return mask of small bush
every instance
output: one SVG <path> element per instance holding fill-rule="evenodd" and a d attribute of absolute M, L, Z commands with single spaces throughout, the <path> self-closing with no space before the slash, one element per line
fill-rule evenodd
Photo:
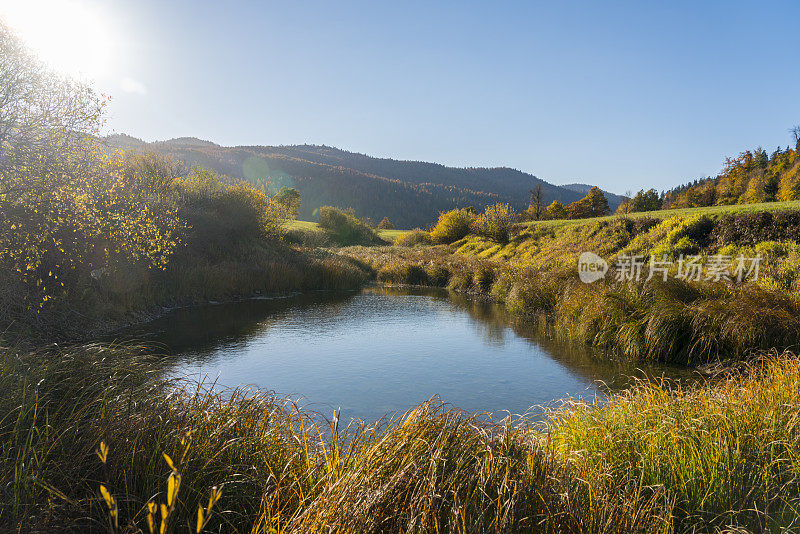
<path fill-rule="evenodd" d="M 431 232 L 431 236 L 434 241 L 438 243 L 449 244 L 459 240 L 468 235 L 472 229 L 476 218 L 473 212 L 468 209 L 456 209 L 450 211 L 441 213 L 437 222 L 434 228 Z"/>
<path fill-rule="evenodd" d="M 385 241 L 380 238 L 372 227 L 365 222 L 357 218 L 352 209 L 344 210 L 335 207 L 327 206 L 322 206 L 320 210 L 319 226 L 327 231 L 332 240 L 338 244 L 343 246 L 354 245 L 368 245 L 385 244 Z"/>
<path fill-rule="evenodd" d="M 486 208 L 484 212 L 477 220 L 477 226 L 482 234 L 491 239 L 499 243 L 507 243 L 512 226 L 516 219 L 515 213 L 509 205 L 497 203 Z"/>
<path fill-rule="evenodd" d="M 433 240 L 430 233 L 418 228 L 398 237 L 394 243 L 399 246 L 407 247 L 411 247 L 419 245 L 429 245 L 433 243 Z"/>
<path fill-rule="evenodd" d="M 380 222 L 377 227 L 379 229 L 387 230 L 391 230 L 395 228 L 388 218 L 389 217 L 384 217 Z"/>
<path fill-rule="evenodd" d="M 456 291 L 472 291 L 474 288 L 474 279 L 472 271 L 465 269 L 458 269 L 452 273 L 447 288 Z"/>

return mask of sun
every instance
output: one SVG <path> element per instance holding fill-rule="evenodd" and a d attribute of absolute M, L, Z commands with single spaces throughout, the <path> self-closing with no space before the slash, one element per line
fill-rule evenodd
<path fill-rule="evenodd" d="M 84 2 L 65 0 L 0 0 L 0 15 L 19 35 L 41 59 L 56 70 L 73 77 L 93 80 L 105 73 L 110 63 L 113 43 L 108 25 L 91 5 Z"/>

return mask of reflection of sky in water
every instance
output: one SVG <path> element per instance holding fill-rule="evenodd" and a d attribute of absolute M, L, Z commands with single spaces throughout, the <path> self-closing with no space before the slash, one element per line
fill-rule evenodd
<path fill-rule="evenodd" d="M 344 418 L 356 417 L 372 420 L 391 412 L 405 410 L 436 395 L 452 405 L 470 411 L 523 413 L 532 405 L 544 404 L 569 396 L 594 397 L 596 380 L 613 382 L 620 369 L 593 359 L 584 351 L 572 351 L 525 335 L 522 328 L 510 329 L 494 306 L 462 299 L 449 299 L 440 293 L 373 290 L 357 293 L 314 293 L 286 299 L 252 301 L 180 310 L 133 333 L 163 342 L 173 353 L 170 374 L 204 376 L 224 386 L 250 384 L 285 395 L 302 396 L 306 405 L 325 414 L 341 406 Z"/>

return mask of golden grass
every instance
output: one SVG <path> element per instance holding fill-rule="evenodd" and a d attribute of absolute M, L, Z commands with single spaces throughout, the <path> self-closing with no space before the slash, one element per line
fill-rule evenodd
<path fill-rule="evenodd" d="M 5 495 L 0 504 L 0 528 L 24 531 L 148 532 L 149 503 L 163 504 L 169 510 L 166 532 L 195 531 L 198 520 L 210 532 L 454 532 L 678 532 L 738 528 L 761 531 L 796 527 L 800 475 L 800 363 L 793 355 L 765 356 L 731 374 L 696 387 L 645 381 L 603 403 L 571 403 L 546 411 L 545 421 L 492 422 L 478 414 L 466 414 L 433 400 L 400 416 L 375 423 L 346 425 L 334 417 L 326 422 L 267 392 L 239 389 L 215 392 L 158 378 L 158 360 L 132 347 L 94 345 L 69 349 L 52 348 L 34 352 L 6 349 L 0 350 L 0 483 Z"/>

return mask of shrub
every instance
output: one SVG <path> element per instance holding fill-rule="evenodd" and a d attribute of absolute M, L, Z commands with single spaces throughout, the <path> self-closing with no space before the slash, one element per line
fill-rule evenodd
<path fill-rule="evenodd" d="M 378 273 L 378 281 L 386 283 L 409 285 L 427 285 L 429 280 L 426 272 L 420 265 L 405 263 L 395 263 L 382 268 Z"/>
<path fill-rule="evenodd" d="M 745 213 L 721 218 L 717 222 L 710 238 L 719 245 L 755 245 L 760 242 L 767 241 L 797 240 L 800 235 L 800 211 L 793 211 Z"/>
<path fill-rule="evenodd" d="M 319 226 L 329 233 L 331 239 L 341 246 L 354 245 L 373 245 L 386 243 L 377 234 L 374 229 L 365 222 L 357 218 L 352 209 L 344 210 L 335 207 L 327 206 L 320 207 Z"/>
<path fill-rule="evenodd" d="M 430 233 L 418 228 L 400 236 L 395 240 L 394 244 L 400 246 L 407 247 L 411 247 L 419 245 L 430 245 L 433 241 Z"/>
<path fill-rule="evenodd" d="M 164 269 L 178 247 L 182 224 L 174 206 L 161 204 L 160 200 L 145 194 L 134 179 L 126 175 L 123 158 L 117 154 L 109 157 L 98 147 L 93 151 L 82 155 L 82 166 L 69 166 L 70 180 L 51 179 L 49 175 L 58 172 L 56 168 L 18 167 L 6 170 L 4 174 L 21 183 L 50 183 L 46 191 L 29 190 L 16 196 L 0 195 L 0 268 L 10 273 L 29 289 L 25 294 L 30 298 L 24 305 L 31 311 L 38 311 L 50 301 L 60 299 L 72 291 L 78 292 L 91 282 L 91 273 L 119 266 L 155 271 Z"/>
<path fill-rule="evenodd" d="M 711 240 L 711 233 L 714 227 L 714 221 L 706 215 L 698 215 L 693 217 L 666 222 L 673 225 L 664 239 L 652 249 L 652 256 L 659 258 L 664 254 L 673 258 L 681 254 L 695 254 L 709 245 Z"/>
<path fill-rule="evenodd" d="M 455 209 L 450 211 L 441 213 L 437 222 L 434 228 L 431 232 L 431 236 L 434 241 L 438 243 L 449 244 L 459 240 L 468 235 L 471 231 L 476 218 L 473 212 L 468 209 Z"/>
<path fill-rule="evenodd" d="M 377 227 L 379 229 L 390 230 L 394 229 L 394 226 L 387 217 L 384 217 L 380 222 Z"/>
<path fill-rule="evenodd" d="M 512 225 L 515 222 L 516 216 L 512 208 L 507 204 L 497 203 L 486 208 L 484 212 L 477 220 L 477 226 L 483 235 L 499 243 L 507 243 Z"/>
<path fill-rule="evenodd" d="M 468 269 L 461 268 L 453 271 L 447 286 L 447 288 L 456 291 L 471 291 L 474 287 L 474 279 L 473 272 Z"/>
<path fill-rule="evenodd" d="M 486 264 L 480 264 L 475 270 L 473 274 L 473 284 L 475 288 L 482 292 L 489 292 L 490 289 L 495 279 L 495 272 L 493 268 Z"/>
<path fill-rule="evenodd" d="M 429 285 L 437 287 L 445 287 L 448 285 L 451 275 L 450 269 L 445 266 L 436 264 L 431 264 L 426 270 Z"/>
<path fill-rule="evenodd" d="M 333 246 L 333 242 L 327 232 L 313 229 L 299 228 L 287 230 L 284 235 L 285 240 L 289 243 L 314 248 Z"/>
<path fill-rule="evenodd" d="M 179 186 L 180 192 L 179 196 L 180 214 L 191 227 L 187 238 L 194 251 L 211 252 L 223 255 L 244 242 L 251 241 L 279 233 L 284 213 L 282 206 L 270 197 L 244 183 L 238 182 L 231 185 L 212 171 L 195 167 Z"/>

